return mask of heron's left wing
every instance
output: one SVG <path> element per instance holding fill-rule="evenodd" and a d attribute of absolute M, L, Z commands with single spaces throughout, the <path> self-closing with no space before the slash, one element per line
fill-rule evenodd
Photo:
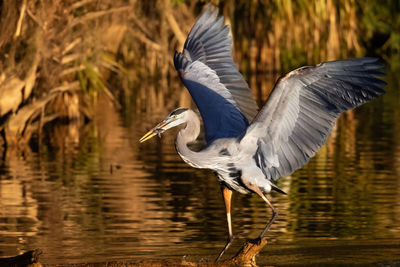
<path fill-rule="evenodd" d="M 268 100 L 247 130 L 246 134 L 240 141 L 241 150 L 248 154 L 253 156 L 257 164 L 263 171 L 267 179 L 274 180 L 290 174 L 303 165 L 318 151 L 325 141 L 339 115 L 343 112 L 363 104 L 384 93 L 381 87 L 387 83 L 376 77 L 384 75 L 380 71 L 382 65 L 378 63 L 376 58 L 360 58 L 356 59 L 327 62 L 316 66 L 304 67 L 294 70 L 278 80 Z"/>
<path fill-rule="evenodd" d="M 204 122 L 206 135 L 207 144 L 218 138 L 231 137 L 237 137 L 245 132 L 249 123 L 255 116 L 258 109 L 257 105 L 247 84 L 237 69 L 232 57 L 232 38 L 228 36 L 229 30 L 229 26 L 225 25 L 223 17 L 217 17 L 218 9 L 211 10 L 211 5 L 209 4 L 205 11 L 196 22 L 190 32 L 184 45 L 184 49 L 182 53 L 176 52 L 174 58 L 174 64 L 183 82 L 188 89 L 200 112 Z"/>

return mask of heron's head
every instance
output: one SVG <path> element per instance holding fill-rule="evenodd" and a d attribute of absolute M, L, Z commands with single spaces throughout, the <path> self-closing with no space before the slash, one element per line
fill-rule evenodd
<path fill-rule="evenodd" d="M 178 108 L 173 111 L 162 121 L 144 135 L 139 141 L 142 142 L 146 141 L 156 135 L 160 136 L 163 132 L 186 122 L 185 114 L 188 109 L 186 108 Z"/>

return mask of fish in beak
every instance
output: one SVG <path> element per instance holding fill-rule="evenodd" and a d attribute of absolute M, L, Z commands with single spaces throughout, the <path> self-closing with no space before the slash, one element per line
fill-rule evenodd
<path fill-rule="evenodd" d="M 150 139 L 156 135 L 159 135 L 157 136 L 161 137 L 161 133 L 163 133 L 166 129 L 162 128 L 165 127 L 167 124 L 163 121 L 157 125 L 149 131 L 139 140 L 141 143 L 146 141 Z"/>
<path fill-rule="evenodd" d="M 141 143 L 144 142 L 157 135 L 161 138 L 161 133 L 165 132 L 167 130 L 177 126 L 181 124 L 185 123 L 185 121 L 184 112 L 188 110 L 189 109 L 184 108 L 180 108 L 175 110 L 168 115 L 167 118 L 162 121 L 149 131 L 139 140 Z"/>

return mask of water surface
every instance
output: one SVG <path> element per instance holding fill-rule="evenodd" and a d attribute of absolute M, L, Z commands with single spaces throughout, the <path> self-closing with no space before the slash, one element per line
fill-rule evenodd
<path fill-rule="evenodd" d="M 150 128 L 176 107 L 190 105 L 190 99 L 181 85 L 175 84 L 170 93 L 158 93 L 155 89 L 144 86 L 127 103 L 120 113 L 110 105 L 102 102 L 98 117 L 86 127 L 56 126 L 49 131 L 47 140 L 22 153 L 9 150 L 0 162 L 0 257 L 12 256 L 36 248 L 44 250 L 40 260 L 44 263 L 72 263 L 149 258 L 185 257 L 194 260 L 206 259 L 213 260 L 226 241 L 227 230 L 223 204 L 218 183 L 211 171 L 192 169 L 177 156 L 174 147 L 175 130 L 142 144 L 137 141 Z M 269 243 L 258 258 L 258 263 L 276 265 L 361 264 L 400 260 L 400 142 L 398 136 L 400 125 L 398 79 L 389 74 L 387 95 L 341 117 L 327 143 L 315 157 L 304 168 L 279 181 L 279 185 L 289 195 L 271 194 L 271 200 L 281 213 L 267 235 Z M 255 238 L 263 228 L 271 213 L 259 197 L 234 194 L 232 215 L 235 241 L 227 256 L 233 255 L 247 238 Z"/>

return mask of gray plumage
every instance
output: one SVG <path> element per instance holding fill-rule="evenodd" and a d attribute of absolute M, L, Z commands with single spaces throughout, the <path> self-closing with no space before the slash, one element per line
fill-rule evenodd
<path fill-rule="evenodd" d="M 232 58 L 232 39 L 229 35 L 229 26 L 224 24 L 223 16 L 217 17 L 219 9 L 211 10 L 211 5 L 208 5 L 191 30 L 184 45 L 183 53 L 176 52 L 174 59 L 176 70 L 187 69 L 180 64 L 181 60 L 190 62 L 190 64 L 194 62 L 200 62 L 204 64 L 209 68 L 208 73 L 214 72 L 218 77 L 219 81 L 226 89 L 228 94 L 232 95 L 235 105 L 250 122 L 257 113 L 258 109 L 248 85 L 238 70 Z M 207 71 L 199 73 L 199 75 L 207 75 Z M 198 72 L 195 68 L 192 72 Z M 207 85 L 211 82 L 208 80 Z M 209 87 L 213 90 L 212 86 Z"/>
<path fill-rule="evenodd" d="M 247 84 L 237 69 L 232 57 L 232 38 L 228 35 L 229 31 L 229 26 L 223 24 L 223 17 L 217 17 L 218 9 L 211 11 L 211 5 L 209 5 L 197 21 L 190 32 L 185 43 L 182 53 L 176 52 L 174 58 L 174 64 L 183 82 L 188 89 L 202 116 L 204 122 L 207 144 L 215 140 L 221 138 L 237 137 L 244 132 L 250 122 L 258 112 L 258 107 Z"/>
<path fill-rule="evenodd" d="M 254 154 L 257 166 L 261 168 L 267 179 L 274 180 L 290 174 L 305 164 L 318 150 L 324 143 L 336 120 L 342 112 L 356 107 L 384 93 L 380 87 L 386 85 L 383 81 L 375 77 L 383 74 L 377 71 L 383 67 L 377 63 L 377 58 L 361 58 L 355 59 L 329 62 L 320 64 L 314 67 L 303 67 L 295 70 L 280 78 L 264 106 L 247 130 L 245 135 L 240 142 L 244 146 L 249 146 Z"/>
<path fill-rule="evenodd" d="M 232 190 L 242 193 L 256 193 L 272 208 L 273 216 L 259 237 L 262 238 L 275 219 L 277 212 L 264 194 L 274 190 L 283 193 L 274 183 L 280 177 L 289 175 L 309 161 L 324 143 L 341 112 L 352 109 L 375 98 L 384 93 L 381 88 L 386 84 L 378 77 L 383 75 L 379 70 L 383 67 L 376 58 L 361 58 L 328 62 L 313 66 L 302 67 L 288 73 L 277 81 L 270 96 L 259 112 L 248 86 L 234 64 L 232 57 L 231 37 L 227 35 L 230 27 L 224 25 L 223 18 L 217 16 L 218 9 L 212 11 L 209 5 L 190 31 L 182 53 L 175 53 L 174 64 L 183 82 L 191 94 L 199 110 L 205 125 L 207 146 L 199 152 L 192 151 L 187 145 L 196 140 L 200 132 L 200 120 L 193 110 L 180 108 L 174 111 L 164 120 L 142 137 L 141 142 L 180 124 L 186 125 L 178 132 L 175 144 L 177 151 L 184 161 L 196 168 L 205 168 L 214 170 L 222 185 L 228 221 L 229 239 L 219 258 L 230 245 L 233 238 L 230 217 L 230 198 Z"/>

